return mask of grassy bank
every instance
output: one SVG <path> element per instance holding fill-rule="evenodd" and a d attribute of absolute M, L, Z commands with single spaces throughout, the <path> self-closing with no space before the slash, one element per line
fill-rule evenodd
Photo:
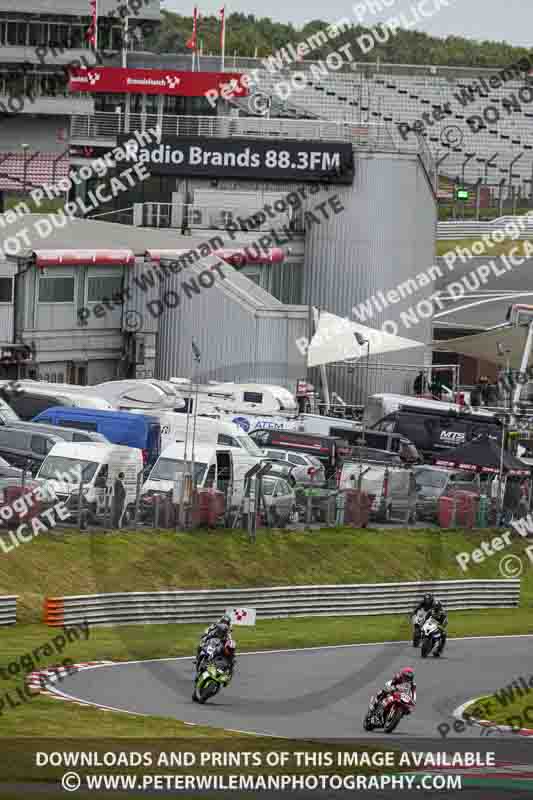
<path fill-rule="evenodd" d="M 499 554 L 463 572 L 455 560 L 458 553 L 473 550 L 484 540 L 489 541 L 495 533 L 490 531 L 376 530 L 337 529 L 305 533 L 259 531 L 256 544 L 250 544 L 244 533 L 229 531 L 179 533 L 165 532 L 158 533 L 130 532 L 83 534 L 76 533 L 44 534 L 2 556 L 0 560 L 0 594 L 19 594 L 19 622 L 41 623 L 44 596 L 172 589 L 214 588 L 317 584 L 364 583 L 471 578 L 499 578 Z M 523 577 L 522 602 L 528 606 L 533 598 L 532 573 L 528 570 Z M 517 537 L 516 543 L 504 553 L 523 553 L 524 545 Z"/>
<path fill-rule="evenodd" d="M 524 242 L 527 240 L 518 240 L 506 239 L 499 243 L 492 242 L 492 246 L 486 244 L 484 251 L 480 254 L 484 257 L 489 258 L 501 255 L 507 255 L 512 249 L 520 255 L 524 255 Z M 453 251 L 457 246 L 471 250 L 474 243 L 478 241 L 484 241 L 480 238 L 449 240 L 438 240 L 436 244 L 436 256 L 443 256 L 449 251 Z"/>

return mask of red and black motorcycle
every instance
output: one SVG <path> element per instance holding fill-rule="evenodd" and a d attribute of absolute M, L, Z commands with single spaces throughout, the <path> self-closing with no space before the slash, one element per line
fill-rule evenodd
<path fill-rule="evenodd" d="M 371 698 L 368 710 L 363 722 L 363 726 L 366 731 L 371 731 L 377 728 L 383 728 L 386 733 L 390 733 L 396 728 L 402 717 L 410 714 L 415 709 L 415 702 L 408 693 L 397 690 L 387 696 L 382 702 L 375 705 L 375 695 Z"/>

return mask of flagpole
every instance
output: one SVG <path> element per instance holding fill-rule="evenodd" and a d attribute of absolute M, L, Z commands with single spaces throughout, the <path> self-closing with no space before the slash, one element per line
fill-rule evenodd
<path fill-rule="evenodd" d="M 225 66 L 225 49 L 226 27 L 226 8 L 225 4 L 222 8 L 222 20 L 221 43 L 221 71 L 224 72 Z"/>
<path fill-rule="evenodd" d="M 95 29 L 94 44 L 95 52 L 98 52 L 98 0 L 95 0 Z"/>

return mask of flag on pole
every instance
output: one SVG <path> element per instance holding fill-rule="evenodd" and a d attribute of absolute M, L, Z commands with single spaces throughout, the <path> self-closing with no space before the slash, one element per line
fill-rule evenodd
<path fill-rule="evenodd" d="M 225 47 L 225 5 L 220 9 L 219 13 L 221 24 L 220 38 L 221 54 L 221 66 L 222 72 L 224 69 Z"/>
<path fill-rule="evenodd" d="M 196 52 L 197 46 L 197 32 L 198 10 L 195 5 L 193 13 L 193 27 L 192 34 L 190 38 L 186 43 L 186 47 Z"/>
<path fill-rule="evenodd" d="M 90 24 L 85 34 L 85 38 L 89 45 L 96 50 L 97 48 L 97 31 L 98 13 L 97 4 L 98 0 L 89 0 L 90 14 Z"/>

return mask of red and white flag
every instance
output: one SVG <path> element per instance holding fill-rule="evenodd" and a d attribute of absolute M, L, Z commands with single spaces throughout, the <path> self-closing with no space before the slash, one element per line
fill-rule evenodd
<path fill-rule="evenodd" d="M 97 0 L 89 0 L 90 12 L 90 18 L 91 20 L 88 28 L 85 34 L 85 38 L 89 45 L 95 49 L 97 49 L 97 25 L 98 19 Z"/>
<path fill-rule="evenodd" d="M 256 622 L 256 609 L 250 608 L 232 608 L 228 609 L 227 608 L 225 613 L 229 615 L 233 625 L 239 625 L 254 626 Z"/>
<path fill-rule="evenodd" d="M 190 38 L 186 43 L 186 47 L 196 52 L 197 48 L 197 34 L 198 14 L 198 10 L 195 5 L 193 13 L 193 27 L 192 34 Z"/>

